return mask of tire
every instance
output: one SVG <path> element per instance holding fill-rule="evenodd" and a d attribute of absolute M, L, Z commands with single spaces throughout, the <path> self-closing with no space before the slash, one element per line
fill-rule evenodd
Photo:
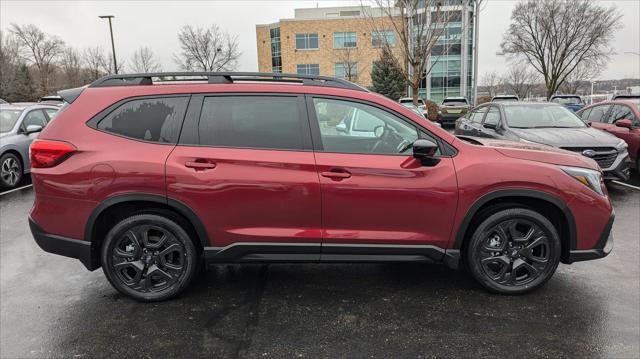
<path fill-rule="evenodd" d="M 196 275 L 200 257 L 186 230 L 175 221 L 163 215 L 147 213 L 133 215 L 119 222 L 113 226 L 106 236 L 101 249 L 101 261 L 104 274 L 115 289 L 124 294 L 134 299 L 145 302 L 166 300 L 174 297 L 183 292 Z"/>
<path fill-rule="evenodd" d="M 10 189 L 14 188 L 19 185 L 23 177 L 23 168 L 21 160 L 13 153 L 4 153 L 0 158 L 0 187 L 4 189 Z"/>
<path fill-rule="evenodd" d="M 467 266 L 473 277 L 485 288 L 494 293 L 507 294 L 522 294 L 535 290 L 547 282 L 555 272 L 559 263 L 561 254 L 561 247 L 558 232 L 551 222 L 544 216 L 530 209 L 520 208 L 512 208 L 500 210 L 484 219 L 475 230 L 466 248 L 465 257 Z"/>

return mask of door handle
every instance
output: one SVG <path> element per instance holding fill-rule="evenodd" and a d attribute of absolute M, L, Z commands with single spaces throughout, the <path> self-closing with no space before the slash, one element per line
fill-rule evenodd
<path fill-rule="evenodd" d="M 333 171 L 329 171 L 321 172 L 321 176 L 328 178 L 330 178 L 335 180 L 339 180 L 349 178 L 351 177 L 351 173 L 345 170 L 331 170 Z"/>
<path fill-rule="evenodd" d="M 206 160 L 196 160 L 194 161 L 189 161 L 185 162 L 185 167 L 192 168 L 196 170 L 196 171 L 203 170 L 212 169 L 216 167 L 216 164 L 210 161 Z"/>

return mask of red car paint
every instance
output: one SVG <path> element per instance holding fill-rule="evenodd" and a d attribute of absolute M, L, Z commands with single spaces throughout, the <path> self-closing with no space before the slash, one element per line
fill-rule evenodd
<path fill-rule="evenodd" d="M 248 83 L 244 84 L 182 84 L 88 88 L 39 135 L 40 140 L 65 141 L 76 148 L 72 155 L 54 167 L 33 169 L 32 174 L 36 198 L 30 217 L 46 233 L 77 240 L 87 240 L 87 226 L 93 211 L 108 199 L 125 194 L 153 194 L 180 202 L 189 207 L 203 224 L 211 247 L 223 247 L 233 243 L 248 242 L 371 244 L 419 244 L 451 249 L 470 210 L 482 197 L 500 190 L 512 189 L 538 191 L 554 197 L 567 206 L 575 220 L 576 250 L 594 248 L 613 211 L 608 197 L 599 195 L 563 172 L 557 165 L 582 167 L 598 170 L 596 163 L 580 155 L 524 149 L 474 145 L 460 140 L 394 101 L 372 93 L 330 87 Z M 410 155 L 404 156 L 371 155 L 194 146 L 149 143 L 121 137 L 91 128 L 85 122 L 115 102 L 131 97 L 170 94 L 203 94 L 207 93 L 291 93 L 307 95 L 326 95 L 366 101 L 384 107 L 408 119 L 457 150 L 456 156 L 442 158 L 436 166 L 426 167 Z"/>

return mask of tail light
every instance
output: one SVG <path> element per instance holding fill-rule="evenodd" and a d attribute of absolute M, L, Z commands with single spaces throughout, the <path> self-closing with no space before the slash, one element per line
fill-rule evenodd
<path fill-rule="evenodd" d="M 61 141 L 45 140 L 35 140 L 31 143 L 30 150 L 31 167 L 36 168 L 46 168 L 55 166 L 67 159 L 72 153 L 76 151 L 76 147 L 69 143 Z"/>

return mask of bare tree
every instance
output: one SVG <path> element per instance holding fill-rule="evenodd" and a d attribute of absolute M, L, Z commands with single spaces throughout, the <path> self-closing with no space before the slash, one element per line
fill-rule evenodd
<path fill-rule="evenodd" d="M 485 88 L 488 93 L 488 97 L 495 97 L 499 92 L 500 86 L 502 82 L 501 76 L 495 71 L 490 72 L 486 73 L 482 76 L 481 83 Z"/>
<path fill-rule="evenodd" d="M 89 74 L 89 81 L 93 81 L 103 76 L 111 68 L 109 60 L 100 46 L 85 49 L 83 56 L 84 64 Z M 106 67 L 107 71 L 104 71 Z"/>
<path fill-rule="evenodd" d="M 589 88 L 590 81 L 595 78 L 600 74 L 602 67 L 596 64 L 586 63 L 582 63 L 576 67 L 576 69 L 572 73 L 568 75 L 565 81 L 561 86 L 560 89 L 563 93 L 572 94 L 577 94 L 579 90 L 583 90 L 585 93 L 587 88 Z"/>
<path fill-rule="evenodd" d="M 64 51 L 61 56 L 60 63 L 60 67 L 63 73 L 64 79 L 64 86 L 68 88 L 77 87 L 83 85 L 82 72 L 82 60 L 81 56 L 77 50 L 68 46 Z"/>
<path fill-rule="evenodd" d="M 516 95 L 520 98 L 527 98 L 537 84 L 538 78 L 538 74 L 527 67 L 526 64 L 514 64 L 509 69 L 503 80 L 506 88 L 510 90 L 510 92 Z"/>
<path fill-rule="evenodd" d="M 26 61 L 35 65 L 38 70 L 40 85 L 40 95 L 46 95 L 49 91 L 49 77 L 55 70 L 55 62 L 64 49 L 64 42 L 58 37 L 46 34 L 33 24 L 23 25 L 12 23 L 10 30 L 17 38 L 21 47 L 22 55 Z"/>
<path fill-rule="evenodd" d="M 5 98 L 11 91 L 12 84 L 18 69 L 19 49 L 19 45 L 17 39 L 10 33 L 0 31 L 0 97 Z"/>
<path fill-rule="evenodd" d="M 366 68 L 365 62 L 362 61 L 360 52 L 356 48 L 348 47 L 343 48 L 334 50 L 334 57 L 336 64 L 342 64 L 344 71 L 344 79 L 354 82 L 357 81 L 358 72 L 363 73 Z"/>
<path fill-rule="evenodd" d="M 233 71 L 237 66 L 237 61 L 241 54 L 239 48 L 237 37 L 231 35 L 223 30 L 215 24 L 208 28 L 194 27 L 186 25 L 181 28 L 178 34 L 178 38 L 180 43 L 181 53 L 174 56 L 174 60 L 182 69 L 192 71 Z"/>
<path fill-rule="evenodd" d="M 377 32 L 391 30 L 398 34 L 397 44 L 390 44 L 387 40 L 382 43 L 392 53 L 397 64 L 402 70 L 402 74 L 411 89 L 414 104 L 417 104 L 420 85 L 430 71 L 440 55 L 446 53 L 448 45 L 437 42 L 445 33 L 448 24 L 460 11 L 446 11 L 442 5 L 442 0 L 375 0 L 376 5 L 383 11 L 385 16 L 381 19 L 370 16 L 370 22 Z M 436 61 L 431 61 L 431 56 L 436 56 Z"/>
<path fill-rule="evenodd" d="M 549 99 L 581 63 L 602 64 L 606 63 L 613 52 L 610 46 L 616 29 L 621 25 L 621 15 L 615 7 L 608 8 L 601 6 L 594 0 L 567 0 L 563 1 L 547 0 L 525 0 L 516 5 L 511 16 L 512 22 L 501 43 L 502 52 L 507 56 L 524 59 L 543 76 L 546 87 L 546 95 Z"/>
<path fill-rule="evenodd" d="M 154 53 L 150 48 L 146 47 L 141 47 L 135 51 L 131 59 L 132 70 L 137 73 L 149 73 L 162 71 L 160 66 L 155 59 Z"/>

